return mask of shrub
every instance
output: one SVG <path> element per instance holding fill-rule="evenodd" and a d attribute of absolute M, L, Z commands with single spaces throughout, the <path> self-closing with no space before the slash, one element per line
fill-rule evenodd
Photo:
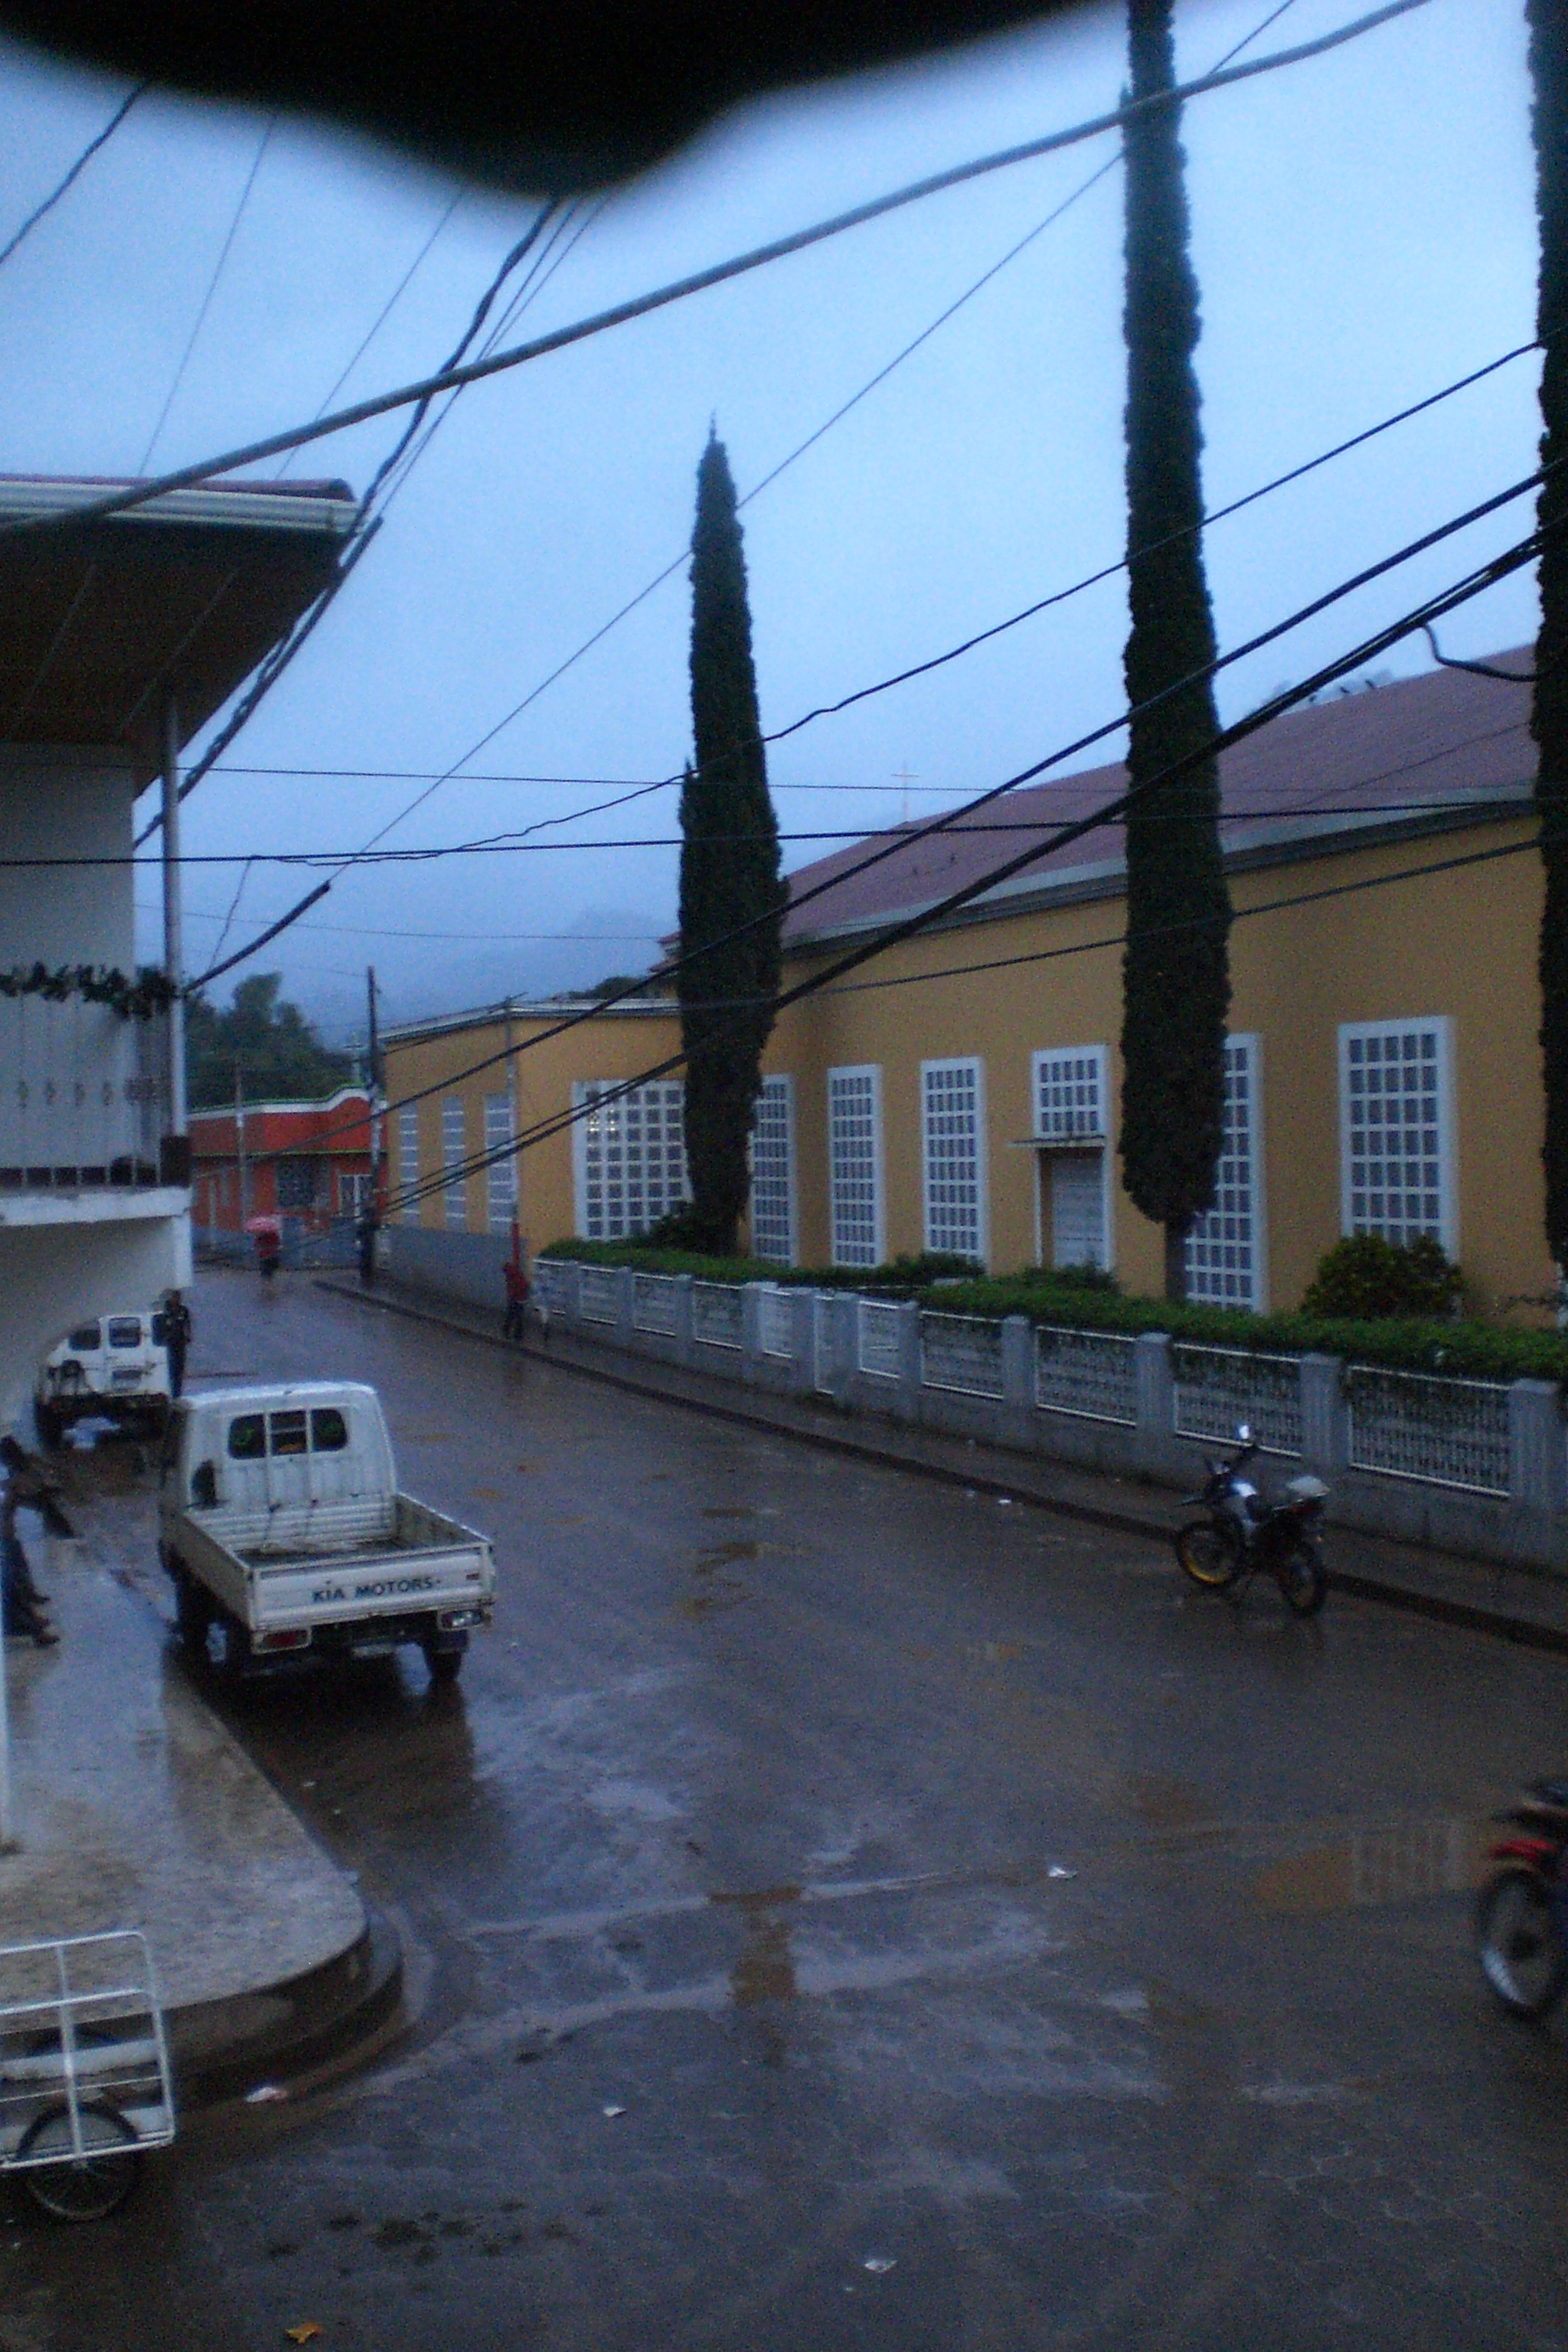
<path fill-rule="evenodd" d="M 1301 1303 L 1304 1315 L 1331 1318 L 1378 1319 L 1388 1318 L 1441 1318 L 1458 1312 L 1464 1292 L 1461 1274 L 1434 1238 L 1424 1234 L 1406 1246 L 1394 1245 L 1377 1235 L 1366 1234 L 1344 1238 L 1325 1255 Z"/>

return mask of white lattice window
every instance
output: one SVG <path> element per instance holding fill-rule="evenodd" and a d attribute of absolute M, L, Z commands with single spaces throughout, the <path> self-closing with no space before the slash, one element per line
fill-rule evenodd
<path fill-rule="evenodd" d="M 1108 1134 L 1106 1113 L 1107 1096 L 1106 1047 L 1099 1045 L 1037 1052 L 1033 1055 L 1035 1131 L 1038 1139 L 1065 1144 L 1104 1140 Z"/>
<path fill-rule="evenodd" d="M 1229 1037 L 1225 1049 L 1225 1091 L 1221 1155 L 1216 1171 L 1215 1205 L 1194 1222 L 1185 1247 L 1187 1292 L 1191 1300 L 1259 1310 L 1265 1304 L 1262 1219 L 1261 1112 L 1261 1062 L 1259 1039 L 1249 1035 Z"/>
<path fill-rule="evenodd" d="M 827 1075 L 830 1213 L 833 1264 L 852 1266 L 871 1266 L 882 1262 L 884 1254 L 880 1066 L 861 1066 L 830 1069 Z"/>
<path fill-rule="evenodd" d="M 398 1188 L 404 1195 L 402 1213 L 404 1222 L 416 1224 L 420 1222 L 421 1211 L 419 1199 L 408 1196 L 419 1180 L 418 1108 L 411 1106 L 400 1108 L 397 1115 Z"/>
<path fill-rule="evenodd" d="M 574 1125 L 577 1232 L 584 1239 L 613 1241 L 641 1234 L 688 1199 L 683 1119 L 684 1086 L 679 1081 L 650 1082 L 624 1094 L 615 1093 L 615 1080 L 576 1082 L 573 1090 L 574 1108 L 585 1112 Z"/>
<path fill-rule="evenodd" d="M 984 1262 L 986 1252 L 986 1208 L 984 1064 L 976 1057 L 921 1063 L 922 1156 L 925 1245 L 928 1250 L 952 1253 Z"/>
<path fill-rule="evenodd" d="M 1450 1026 L 1446 1018 L 1345 1025 L 1340 1029 L 1342 1147 L 1342 1224 L 1346 1235 L 1373 1234 L 1399 1246 L 1428 1234 L 1454 1255 L 1458 1241 L 1454 1195 Z"/>
<path fill-rule="evenodd" d="M 796 1239 L 794 1085 L 789 1074 L 765 1076 L 755 1108 L 752 1126 L 751 1224 L 752 1254 L 758 1258 L 786 1265 L 796 1263 Z"/>
<path fill-rule="evenodd" d="M 465 1108 L 462 1097 L 444 1097 L 441 1108 L 442 1158 L 446 1179 L 443 1190 L 444 1221 L 448 1228 L 464 1229 L 467 1223 L 467 1191 L 465 1178 L 460 1172 L 466 1151 Z"/>
<path fill-rule="evenodd" d="M 339 1213 L 357 1221 L 371 1213 L 373 1202 L 373 1177 L 368 1173 L 340 1171 L 337 1175 Z"/>
<path fill-rule="evenodd" d="M 510 1149 L 513 1134 L 512 1108 L 509 1093 L 487 1093 L 483 1097 L 487 1190 L 487 1223 L 491 1232 L 509 1233 L 516 1213 L 518 1197 L 517 1161 Z"/>

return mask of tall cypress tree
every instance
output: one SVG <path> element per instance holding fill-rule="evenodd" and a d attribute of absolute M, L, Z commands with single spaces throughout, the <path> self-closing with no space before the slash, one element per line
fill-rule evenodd
<path fill-rule="evenodd" d="M 1229 997 L 1227 937 L 1230 911 L 1218 838 L 1218 761 L 1211 755 L 1132 806 L 1127 824 L 1128 941 L 1124 956 L 1122 1157 L 1127 1189 L 1142 1213 L 1164 1226 L 1166 1297 L 1185 1297 L 1185 1240 L 1194 1217 L 1212 1204 L 1223 1129 L 1224 1053 Z M 1123 662 L 1128 698 L 1133 708 L 1213 662 L 1216 645 L 1197 528 L 1202 519 L 1200 396 L 1192 358 L 1200 330 L 1176 106 L 1155 109 L 1125 127 L 1125 337 L 1129 352 L 1126 429 L 1131 628 Z M 1218 726 L 1212 688 L 1205 679 L 1131 722 L 1128 772 L 1135 788 L 1213 740 Z M 1143 99 L 1174 86 L 1171 0 L 1129 0 L 1131 98 Z"/>
<path fill-rule="evenodd" d="M 1544 535 L 1539 566 L 1541 613 L 1531 726 L 1539 754 L 1536 793 L 1545 892 L 1539 944 L 1545 1111 L 1546 1244 L 1559 1268 L 1568 1271 L 1568 0 L 1527 0 L 1540 234 L 1538 332 L 1544 354 L 1540 391 L 1542 467 L 1559 466 L 1540 488 L 1537 523 Z"/>
<path fill-rule="evenodd" d="M 693 598 L 690 668 L 694 758 L 682 790 L 679 918 L 682 963 L 678 978 L 686 1063 L 685 1130 L 692 1202 L 682 1224 L 693 1245 L 722 1254 L 731 1253 L 749 1192 L 749 1139 L 780 971 L 782 917 L 786 897 L 761 733 L 744 560 L 734 485 L 723 446 L 712 430 L 699 468 L 691 573 Z M 759 917 L 767 919 L 722 945 L 725 936 Z"/>

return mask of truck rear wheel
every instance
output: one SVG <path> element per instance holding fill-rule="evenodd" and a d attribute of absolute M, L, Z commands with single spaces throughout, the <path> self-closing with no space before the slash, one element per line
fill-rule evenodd
<path fill-rule="evenodd" d="M 206 1658 L 223 1683 L 233 1685 L 238 1683 L 251 1661 L 250 1637 L 246 1628 L 223 1607 L 215 1605 L 210 1609 L 204 1643 Z"/>
<path fill-rule="evenodd" d="M 205 1591 L 181 1562 L 175 1561 L 171 1570 L 175 1588 L 176 1621 L 178 1635 L 185 1654 L 194 1661 L 205 1661 L 207 1654 L 207 1636 L 213 1615 L 212 1604 Z"/>
<path fill-rule="evenodd" d="M 455 1683 L 460 1675 L 466 1653 L 464 1648 L 438 1648 L 432 1643 L 423 1646 L 432 1685 L 447 1685 Z"/>

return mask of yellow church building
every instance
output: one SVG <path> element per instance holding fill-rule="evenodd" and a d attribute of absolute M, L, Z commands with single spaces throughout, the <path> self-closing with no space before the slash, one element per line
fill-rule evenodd
<path fill-rule="evenodd" d="M 1215 1201 L 1187 1244 L 1193 1298 L 1262 1309 L 1295 1307 L 1323 1254 L 1342 1234 L 1434 1234 L 1462 1265 L 1478 1310 L 1495 1313 L 1547 1297 L 1556 1278 L 1543 1243 L 1537 931 L 1541 908 L 1526 648 L 1496 657 L 1518 683 L 1454 669 L 1343 693 L 1290 714 L 1222 756 L 1223 842 L 1233 908 L 1226 1141 Z M 1125 863 L 1120 827 L 1089 834 L 781 1013 L 768 1046 L 753 1139 L 752 1252 L 781 1263 L 858 1266 L 927 1248 L 965 1253 L 995 1271 L 1093 1261 L 1141 1293 L 1163 1289 L 1163 1237 L 1123 1192 L 1117 1152 Z M 515 1213 L 531 1247 L 568 1235 L 613 1241 L 643 1232 L 686 1195 L 679 1068 L 601 1104 L 597 1097 L 679 1053 L 679 1016 L 668 999 L 637 998 L 577 1021 L 583 1003 L 515 1003 L 400 1027 L 386 1050 L 393 1261 L 415 1278 L 492 1299 Z M 881 835 L 795 872 L 785 929 L 785 988 L 988 870 L 1125 790 L 1125 771 L 1110 765 L 1023 790 L 940 832 Z M 866 849 L 891 842 L 894 854 L 858 874 Z"/>

